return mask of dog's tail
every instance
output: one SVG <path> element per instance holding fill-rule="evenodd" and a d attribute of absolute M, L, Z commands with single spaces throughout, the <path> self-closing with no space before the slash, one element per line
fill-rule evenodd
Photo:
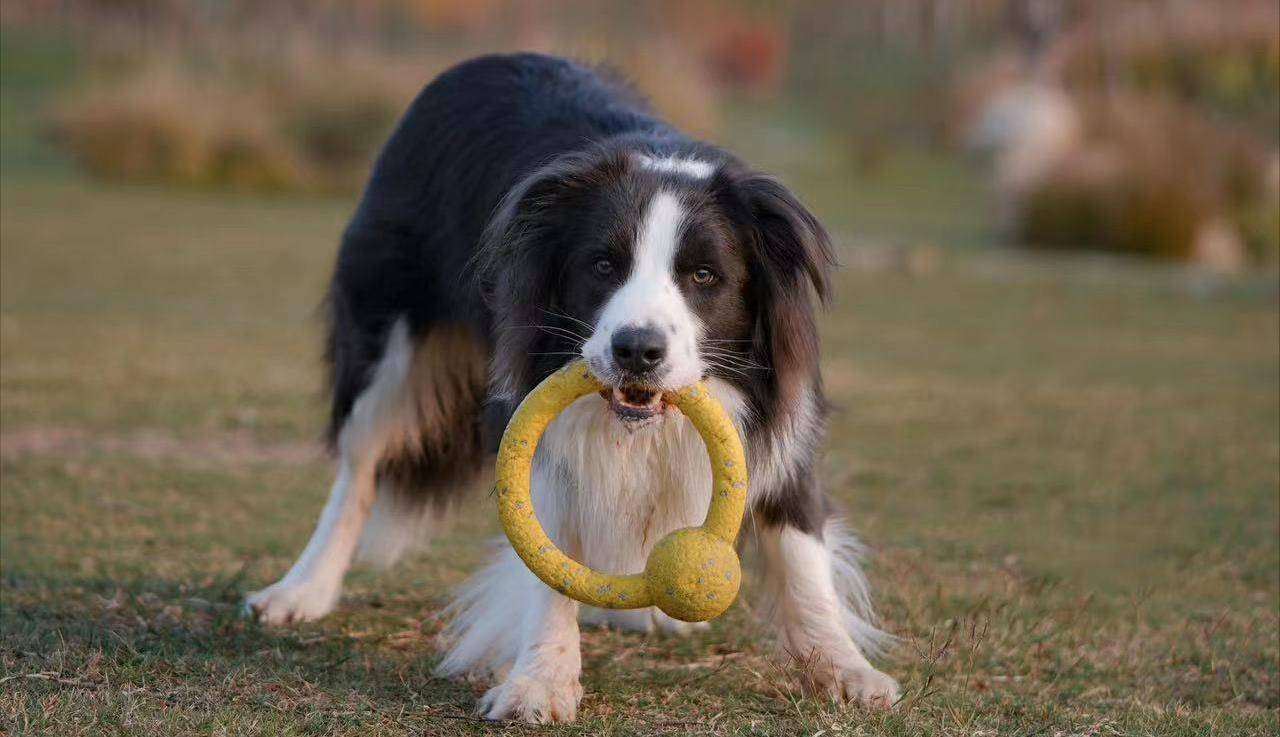
<path fill-rule="evenodd" d="M 872 604 L 867 581 L 860 562 L 866 557 L 866 548 L 841 519 L 833 516 L 826 520 L 823 530 L 823 541 L 830 557 L 833 582 L 840 602 L 840 614 L 843 625 L 853 640 L 868 658 L 883 655 L 892 645 L 895 639 L 875 625 L 877 619 Z"/>
<path fill-rule="evenodd" d="M 510 547 L 499 543 L 495 557 L 489 565 L 469 580 L 460 590 L 446 612 L 449 623 L 442 636 L 448 645 L 447 653 L 434 671 L 441 677 L 468 676 L 486 678 L 501 674 L 517 658 L 522 633 L 523 609 L 512 605 L 512 601 L 525 601 L 530 588 L 540 588 L 544 585 L 533 576 Z"/>

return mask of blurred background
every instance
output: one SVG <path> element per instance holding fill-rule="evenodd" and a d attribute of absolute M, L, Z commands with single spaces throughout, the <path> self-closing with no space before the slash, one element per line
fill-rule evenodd
<path fill-rule="evenodd" d="M 694 134 L 727 146 L 794 184 L 837 233 L 876 245 L 1098 250 L 1233 271 L 1274 264 L 1280 253 L 1280 33 L 1276 2 L 1265 0 L 1106 2 L 1095 0 L 901 0 L 894 2 L 622 1 L 376 0 L 256 2 L 232 0 L 10 0 L 3 5 L 6 168 L 65 166 L 107 180 L 272 193 L 323 194 L 356 192 L 378 146 L 416 91 L 438 71 L 477 52 L 519 49 L 542 50 L 615 65 L 636 81 L 661 113 Z"/>
<path fill-rule="evenodd" d="M 800 698 L 768 658 L 770 636 L 751 615 L 751 590 L 709 631 L 677 645 L 619 633 L 588 632 L 582 734 L 687 733 L 694 722 L 713 734 L 1131 734 L 1140 736 L 1280 733 L 1280 6 L 1278 0 L 648 0 L 2 0 L 0 13 L 0 733 L 475 734 L 485 729 L 466 720 L 482 686 L 431 677 L 447 593 L 482 562 L 496 522 L 483 496 L 394 573 L 356 569 L 339 610 L 321 623 L 285 630 L 254 628 L 238 616 L 241 596 L 278 578 L 306 542 L 333 476 L 317 442 L 324 422 L 319 305 L 341 233 L 378 146 L 419 88 L 447 66 L 479 53 L 530 48 L 608 63 L 628 74 L 665 117 L 783 179 L 832 231 L 843 267 L 823 323 L 825 384 L 834 404 L 821 480 L 876 552 L 868 571 L 885 627 L 902 639 L 883 667 L 903 682 L 906 700 L 889 715 L 871 716 Z"/>

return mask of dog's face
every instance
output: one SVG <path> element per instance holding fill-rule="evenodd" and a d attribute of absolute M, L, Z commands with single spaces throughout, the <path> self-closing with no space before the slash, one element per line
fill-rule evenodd
<path fill-rule="evenodd" d="M 636 427 L 665 414 L 662 393 L 714 375 L 757 395 L 778 391 L 781 374 L 817 363 L 810 292 L 824 290 L 823 274 L 830 258 L 825 235 L 812 217 L 774 180 L 751 175 L 732 163 L 716 167 L 703 161 L 619 152 L 552 165 L 513 192 L 487 233 L 485 266 L 499 323 L 498 375 L 517 396 L 572 357 L 580 354 L 609 389 L 603 393 L 620 421 Z"/>
<path fill-rule="evenodd" d="M 680 388 L 706 377 L 717 362 L 731 366 L 733 347 L 744 348 L 750 341 L 750 312 L 747 305 L 748 273 L 744 251 L 718 210 L 695 190 L 660 183 L 635 210 L 635 221 L 626 225 L 623 238 L 584 238 L 574 249 L 574 260 L 562 277 L 560 295 L 565 312 L 592 328 L 580 350 L 594 373 L 612 388 L 607 399 L 620 420 L 640 423 L 663 413 L 662 390 Z"/>

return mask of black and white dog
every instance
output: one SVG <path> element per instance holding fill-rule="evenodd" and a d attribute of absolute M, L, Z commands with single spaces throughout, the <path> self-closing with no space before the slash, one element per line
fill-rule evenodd
<path fill-rule="evenodd" d="M 710 467 L 700 438 L 686 419 L 662 402 L 662 391 L 705 379 L 741 428 L 750 464 L 749 525 L 760 547 L 772 620 L 784 651 L 807 662 L 806 685 L 844 701 L 884 706 L 896 699 L 897 685 L 863 656 L 882 636 L 872 625 L 855 543 L 835 516 L 814 469 L 825 422 L 814 309 L 827 292 L 832 255 L 824 229 L 786 188 L 715 147 L 692 140 L 654 116 L 631 90 L 607 74 L 560 58 L 519 54 L 477 58 L 446 71 L 421 92 L 384 148 L 341 246 L 328 298 L 332 403 L 329 435 L 340 469 L 315 533 L 287 575 L 246 602 L 258 619 L 270 625 L 319 618 L 332 609 L 355 552 L 389 563 L 467 489 L 483 486 L 501 430 L 519 400 L 553 370 L 580 355 L 611 391 L 579 399 L 549 426 L 534 460 L 533 494 L 539 518 L 560 547 L 592 567 L 621 574 L 641 570 L 652 545 L 671 530 L 702 523 L 710 498 Z M 682 634 L 694 627 L 653 610 L 591 611 L 543 586 L 506 547 L 456 600 L 441 674 L 481 674 L 498 680 L 479 705 L 487 717 L 543 721 L 573 720 L 581 696 L 579 622 Z"/>

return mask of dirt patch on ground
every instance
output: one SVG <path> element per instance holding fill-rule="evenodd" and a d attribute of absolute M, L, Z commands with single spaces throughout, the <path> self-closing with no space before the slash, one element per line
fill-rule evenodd
<path fill-rule="evenodd" d="M 174 461 L 186 464 L 221 465 L 236 463 L 266 463 L 290 465 L 305 465 L 326 460 L 323 448 L 317 443 L 264 441 L 246 432 L 228 432 L 188 436 L 180 436 L 154 431 L 143 431 L 126 434 L 96 433 L 84 429 L 60 427 L 31 427 L 0 433 L 0 459 L 6 461 L 29 456 L 67 457 L 99 454 L 118 455 L 150 461 Z"/>

